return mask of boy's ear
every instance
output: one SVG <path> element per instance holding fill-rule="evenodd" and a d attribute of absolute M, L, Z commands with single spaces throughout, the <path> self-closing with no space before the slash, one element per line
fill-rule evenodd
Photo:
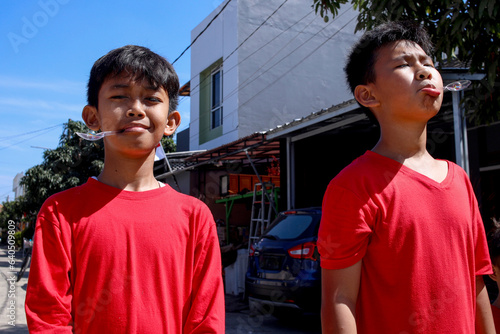
<path fill-rule="evenodd" d="M 96 107 L 88 105 L 86 105 L 83 109 L 82 114 L 82 118 L 87 126 L 89 128 L 94 131 L 98 131 L 100 128 L 99 120 L 97 116 L 97 111 Z"/>
<path fill-rule="evenodd" d="M 381 104 L 373 93 L 372 88 L 370 85 L 359 85 L 355 87 L 354 95 L 355 99 L 362 105 L 365 107 L 370 108 L 378 107 Z"/>
<path fill-rule="evenodd" d="M 173 134 L 180 124 L 181 121 L 181 117 L 179 112 L 177 111 L 173 111 L 168 115 L 167 122 L 165 126 L 164 134 L 165 136 L 169 136 Z"/>

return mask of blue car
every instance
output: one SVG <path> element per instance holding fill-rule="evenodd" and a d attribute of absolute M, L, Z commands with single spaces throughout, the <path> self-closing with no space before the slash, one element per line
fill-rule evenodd
<path fill-rule="evenodd" d="M 320 260 L 316 245 L 319 226 L 321 218 L 321 208 L 307 208 L 281 212 L 256 244 L 252 245 L 250 249 L 248 269 L 245 280 L 246 290 L 251 310 L 264 314 L 271 314 L 280 317 L 299 312 L 319 312 L 321 305 L 321 279 Z"/>

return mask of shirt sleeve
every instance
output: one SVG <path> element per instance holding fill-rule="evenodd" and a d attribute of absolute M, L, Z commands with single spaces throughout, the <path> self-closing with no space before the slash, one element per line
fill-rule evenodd
<path fill-rule="evenodd" d="M 322 217 L 319 230 L 318 241 L 318 248 L 321 258 L 321 267 L 327 269 L 341 269 L 346 268 L 360 261 L 366 253 L 372 231 L 369 224 L 373 218 L 368 207 L 367 203 L 363 203 L 355 194 L 348 190 L 330 183 L 325 193 L 322 209 Z"/>
<path fill-rule="evenodd" d="M 71 310 L 72 292 L 69 274 L 71 267 L 71 256 L 69 236 L 62 232 L 57 221 L 48 206 L 44 205 L 41 210 L 36 223 L 32 258 L 26 295 L 25 307 L 28 327 L 30 333 L 72 333 L 72 319 Z"/>
<path fill-rule="evenodd" d="M 222 278 L 222 270 L 220 249 L 216 226 L 211 213 L 207 207 L 203 206 L 198 218 L 204 223 L 200 224 L 207 227 L 203 233 L 201 233 L 195 249 L 195 259 L 191 305 L 184 330 L 184 333 L 225 333 L 225 316 L 224 293 Z"/>
<path fill-rule="evenodd" d="M 470 191 L 469 189 L 470 197 L 472 197 L 471 201 L 472 209 L 471 207 L 472 215 L 472 222 L 475 226 L 476 235 L 475 237 L 476 241 L 475 250 L 475 266 L 476 276 L 492 274 L 493 272 L 490 259 L 486 235 L 483 221 L 480 214 L 478 205 L 477 200 L 472 189 L 472 187 L 469 182 Z"/>

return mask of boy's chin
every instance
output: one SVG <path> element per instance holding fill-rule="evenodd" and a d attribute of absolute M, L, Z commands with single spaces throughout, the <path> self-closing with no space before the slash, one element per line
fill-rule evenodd
<path fill-rule="evenodd" d="M 150 156 L 154 157 L 158 143 L 153 144 L 135 143 L 137 144 L 125 145 L 119 147 L 117 146 L 111 146 L 109 145 L 105 146 L 105 153 L 113 155 L 121 156 L 125 157 L 129 157 L 133 159 L 138 158 L 146 158 Z"/>

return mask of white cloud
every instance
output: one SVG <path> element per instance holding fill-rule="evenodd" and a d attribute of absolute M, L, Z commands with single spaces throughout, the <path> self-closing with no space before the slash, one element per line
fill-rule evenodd
<path fill-rule="evenodd" d="M 29 99 L 13 98 L 0 97 L 0 105 L 3 105 L 11 107 L 16 107 L 35 110 L 39 109 L 50 110 L 62 110 L 69 111 L 73 112 L 82 110 L 83 106 L 82 104 L 69 104 L 51 101 L 42 100 L 38 99 L 34 100 Z M 0 114 L 5 112 L 0 107 Z"/>
<path fill-rule="evenodd" d="M 14 88 L 31 89 L 49 91 L 61 93 L 72 94 L 81 94 L 86 91 L 86 83 L 72 81 L 66 80 L 62 80 L 55 82 L 44 82 L 18 78 L 12 77 L 0 76 L 0 87 L 5 87 L 10 89 Z"/>

